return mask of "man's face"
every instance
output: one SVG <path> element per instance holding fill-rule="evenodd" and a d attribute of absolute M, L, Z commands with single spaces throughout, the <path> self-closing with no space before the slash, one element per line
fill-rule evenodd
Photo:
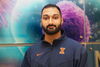
<path fill-rule="evenodd" d="M 42 13 L 42 17 L 41 20 L 42 24 L 41 22 L 44 32 L 49 35 L 52 35 L 60 31 L 61 26 L 62 22 L 62 18 L 59 11 L 56 7 L 48 7 L 50 8 L 45 8 Z"/>

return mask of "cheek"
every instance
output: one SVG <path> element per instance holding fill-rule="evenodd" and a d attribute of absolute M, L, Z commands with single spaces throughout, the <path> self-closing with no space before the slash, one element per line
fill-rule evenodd
<path fill-rule="evenodd" d="M 46 28 L 47 24 L 47 23 L 42 22 L 41 25 Z"/>
<path fill-rule="evenodd" d="M 61 24 L 61 20 L 55 20 L 54 22 L 55 26 L 56 24 L 57 26 Z"/>

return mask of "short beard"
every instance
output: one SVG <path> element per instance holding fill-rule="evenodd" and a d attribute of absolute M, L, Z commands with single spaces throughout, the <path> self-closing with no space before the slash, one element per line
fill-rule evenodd
<path fill-rule="evenodd" d="M 42 27 L 45 33 L 49 35 L 53 35 L 57 33 L 61 30 L 61 24 L 57 27 L 54 25 L 49 25 L 45 28 L 42 24 Z M 48 26 L 55 26 L 56 28 L 54 31 L 50 31 L 46 28 L 48 28 Z"/>

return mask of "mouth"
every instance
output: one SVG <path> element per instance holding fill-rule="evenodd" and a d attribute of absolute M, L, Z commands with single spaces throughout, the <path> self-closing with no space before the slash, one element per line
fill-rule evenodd
<path fill-rule="evenodd" d="M 55 26 L 50 26 L 49 25 L 48 30 L 55 30 Z"/>

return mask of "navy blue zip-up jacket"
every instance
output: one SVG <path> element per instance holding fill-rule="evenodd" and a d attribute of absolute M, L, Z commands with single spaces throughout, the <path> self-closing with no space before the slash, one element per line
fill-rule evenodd
<path fill-rule="evenodd" d="M 54 40 L 52 45 L 49 43 L 45 41 L 41 41 L 40 43 L 36 44 L 35 44 L 28 49 L 26 53 L 23 61 L 21 67 L 87 67 L 87 53 L 85 48 L 77 42 L 69 38 L 63 34 L 61 38 Z"/>

